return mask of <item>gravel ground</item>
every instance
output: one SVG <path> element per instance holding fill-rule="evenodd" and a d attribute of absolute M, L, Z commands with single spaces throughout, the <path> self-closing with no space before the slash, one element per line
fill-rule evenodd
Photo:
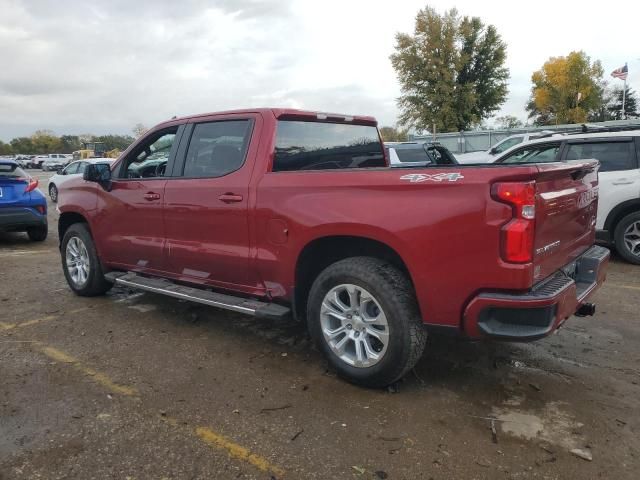
<path fill-rule="evenodd" d="M 29 243 L 24 234 L 0 235 L 0 479 L 269 479 L 273 478 L 450 479 L 540 478 L 545 479 L 636 479 L 640 465 L 640 314 L 640 268 L 613 258 L 607 284 L 598 292 L 596 317 L 571 319 L 558 334 L 531 344 L 468 342 L 431 336 L 425 355 L 412 373 L 393 390 L 370 390 L 354 387 L 336 378 L 298 324 L 267 322 L 150 294 L 114 288 L 105 298 L 77 298 L 64 283 L 57 246 L 55 208 L 50 209 L 50 237 L 43 243 Z M 44 189 L 49 174 L 37 174 Z"/>

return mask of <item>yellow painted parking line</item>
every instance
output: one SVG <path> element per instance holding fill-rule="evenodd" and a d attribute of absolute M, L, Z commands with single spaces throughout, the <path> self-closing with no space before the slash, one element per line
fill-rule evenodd
<path fill-rule="evenodd" d="M 53 251 L 49 250 L 14 250 L 16 251 L 12 251 L 0 252 L 0 258 L 3 257 L 11 257 L 27 255 L 33 254 L 50 253 Z"/>
<path fill-rule="evenodd" d="M 270 463 L 267 459 L 252 452 L 246 448 L 232 441 L 208 428 L 202 427 L 197 427 L 196 433 L 205 443 L 212 447 L 226 451 L 230 457 L 239 460 L 249 463 L 260 470 L 266 472 L 271 472 L 282 477 L 285 473 L 283 469 Z"/>
<path fill-rule="evenodd" d="M 9 324 L 9 323 L 0 322 L 0 330 L 10 330 L 16 328 L 21 328 L 52 320 L 58 318 L 58 315 L 50 315 L 30 320 L 25 322 Z"/>
<path fill-rule="evenodd" d="M 105 374 L 85 365 L 74 357 L 62 351 L 50 346 L 41 345 L 36 348 L 48 357 L 58 362 L 70 364 L 80 371 L 89 376 L 95 382 L 101 385 L 113 393 L 125 396 L 138 396 L 139 394 L 136 388 L 121 385 L 116 383 Z"/>

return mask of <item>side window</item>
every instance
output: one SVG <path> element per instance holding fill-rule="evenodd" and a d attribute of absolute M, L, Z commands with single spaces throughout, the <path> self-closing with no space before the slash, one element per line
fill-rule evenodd
<path fill-rule="evenodd" d="M 210 178 L 221 177 L 237 170 L 243 165 L 251 134 L 252 120 L 242 120 L 222 121 L 197 124 L 194 128 L 189 145 L 184 167 L 183 176 L 190 178 Z"/>
<path fill-rule="evenodd" d="M 178 127 L 177 126 L 171 129 L 158 132 L 145 140 L 139 145 L 127 156 L 119 173 L 119 178 L 155 178 L 164 176 L 169 156 L 175 140 Z"/>
<path fill-rule="evenodd" d="M 77 173 L 80 174 L 84 174 L 87 164 L 87 162 L 78 162 L 78 168 Z"/>
<path fill-rule="evenodd" d="M 74 162 L 69 165 L 64 169 L 64 173 L 65 175 L 69 175 L 77 173 L 79 165 L 80 162 Z"/>
<path fill-rule="evenodd" d="M 547 163 L 556 161 L 557 155 L 561 144 L 547 144 L 545 145 L 538 145 L 521 148 L 513 152 L 501 160 L 500 163 Z"/>
<path fill-rule="evenodd" d="M 629 141 L 624 141 L 620 142 L 608 142 L 588 143 L 570 144 L 568 148 L 566 158 L 567 160 L 588 159 L 593 158 L 598 159 L 601 163 L 600 171 L 604 172 L 609 171 L 629 170 L 633 168 L 633 142 Z"/>
<path fill-rule="evenodd" d="M 516 137 L 502 142 L 495 146 L 494 148 L 495 153 L 498 154 L 503 152 L 516 145 L 523 142 L 523 137 Z"/>
<path fill-rule="evenodd" d="M 283 171 L 341 169 L 386 167 L 383 148 L 376 126 L 361 125 L 342 123 L 333 123 L 306 121 L 278 120 L 275 153 L 272 171 Z"/>

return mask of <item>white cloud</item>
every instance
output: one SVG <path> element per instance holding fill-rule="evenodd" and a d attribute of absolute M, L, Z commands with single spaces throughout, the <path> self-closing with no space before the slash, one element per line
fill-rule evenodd
<path fill-rule="evenodd" d="M 0 138 L 6 139 L 45 127 L 60 133 L 97 132 L 128 133 L 135 123 L 153 124 L 175 115 L 251 106 L 284 106 L 375 115 L 382 124 L 394 124 L 398 112 L 394 102 L 400 90 L 388 57 L 393 51 L 395 33 L 412 31 L 414 18 L 423 1 L 388 2 L 364 0 L 309 2 L 305 0 L 225 0 L 141 1 L 119 0 L 53 2 L 45 0 L 0 0 Z M 456 5 L 462 14 L 481 16 L 484 21 L 495 25 L 508 45 L 508 65 L 511 71 L 510 95 L 501 112 L 525 118 L 524 105 L 529 94 L 530 76 L 550 56 L 566 55 L 572 50 L 583 49 L 594 59 L 601 59 L 607 73 L 628 61 L 631 86 L 640 91 L 640 63 L 629 28 L 615 28 L 629 18 L 637 18 L 640 8 L 634 3 L 607 9 L 601 3 L 542 1 L 531 4 L 461 0 Z M 434 0 L 429 3 L 442 11 L 452 5 L 442 0 Z"/>

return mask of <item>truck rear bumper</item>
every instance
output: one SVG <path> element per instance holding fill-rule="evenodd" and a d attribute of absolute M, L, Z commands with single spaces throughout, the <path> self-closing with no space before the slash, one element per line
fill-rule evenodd
<path fill-rule="evenodd" d="M 541 338 L 553 332 L 566 320 L 580 309 L 605 280 L 609 257 L 609 249 L 594 245 L 574 261 L 533 287 L 531 291 L 521 294 L 497 293 L 481 293 L 470 302 L 465 311 L 463 320 L 465 335 L 474 338 L 493 338 L 517 341 L 529 341 Z"/>

